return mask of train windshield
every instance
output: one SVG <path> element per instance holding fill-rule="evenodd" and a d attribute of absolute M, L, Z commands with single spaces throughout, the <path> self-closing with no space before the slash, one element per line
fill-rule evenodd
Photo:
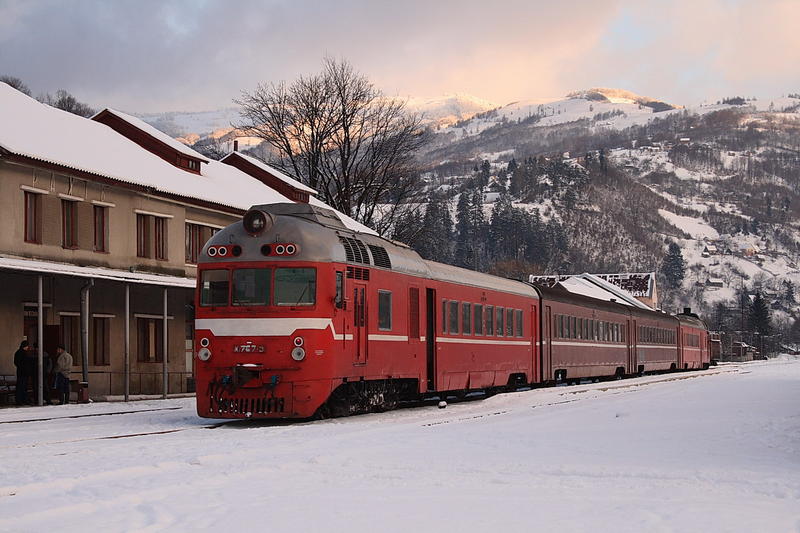
<path fill-rule="evenodd" d="M 264 268 L 242 268 L 233 271 L 232 305 L 239 306 L 268 305 L 270 298 L 270 269 Z"/>
<path fill-rule="evenodd" d="M 274 301 L 276 305 L 292 306 L 301 305 L 314 305 L 316 301 L 316 270 L 313 268 L 277 268 L 275 271 Z"/>
<path fill-rule="evenodd" d="M 201 283 L 200 306 L 226 306 L 228 302 L 229 283 L 228 278 L 228 270 L 205 270 L 202 272 Z"/>

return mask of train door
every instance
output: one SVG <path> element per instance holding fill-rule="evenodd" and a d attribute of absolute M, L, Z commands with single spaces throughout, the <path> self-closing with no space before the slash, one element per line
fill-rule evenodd
<path fill-rule="evenodd" d="M 541 381 L 544 382 L 554 379 L 552 368 L 552 319 L 551 308 L 548 304 L 545 309 L 542 326 L 541 345 Z"/>
<path fill-rule="evenodd" d="M 539 322 L 538 309 L 537 305 L 531 305 L 530 310 L 531 310 L 530 329 L 531 341 L 532 371 L 531 382 L 536 383 L 541 382 L 541 360 L 540 345 Z"/>
<path fill-rule="evenodd" d="M 683 330 L 680 326 L 677 329 L 677 340 L 678 348 L 676 368 L 678 369 L 682 369 L 684 364 L 684 345 Z"/>
<path fill-rule="evenodd" d="M 436 330 L 436 325 L 435 321 L 436 317 L 436 290 L 431 288 L 426 288 L 426 362 L 427 390 L 431 391 L 435 390 L 436 378 L 436 344 L 435 340 Z"/>
<path fill-rule="evenodd" d="M 353 320 L 353 324 L 355 348 L 355 364 L 366 364 L 367 360 L 368 339 L 367 324 L 367 295 L 366 284 L 355 282 L 353 284 L 353 309 L 354 313 Z"/>

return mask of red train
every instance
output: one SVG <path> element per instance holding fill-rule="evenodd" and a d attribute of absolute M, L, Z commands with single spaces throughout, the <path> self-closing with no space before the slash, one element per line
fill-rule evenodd
<path fill-rule="evenodd" d="M 199 416 L 217 418 L 301 418 L 338 415 L 392 408 L 398 402 L 435 394 L 461 395 L 473 390 L 490 390 L 587 378 L 632 375 L 652 371 L 706 368 L 709 363 L 707 327 L 699 318 L 688 313 L 676 316 L 523 283 L 429 261 L 402 244 L 349 229 L 329 210 L 298 203 L 252 207 L 242 220 L 216 233 L 204 248 L 199 264 L 196 303 L 197 407 Z"/>

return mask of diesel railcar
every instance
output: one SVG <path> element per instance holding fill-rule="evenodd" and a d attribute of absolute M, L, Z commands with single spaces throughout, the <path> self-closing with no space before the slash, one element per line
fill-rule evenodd
<path fill-rule="evenodd" d="M 473 390 L 488 390 L 585 378 L 630 375 L 649 371 L 703 367 L 708 364 L 704 323 L 693 316 L 677 317 L 528 284 L 427 261 L 405 245 L 347 228 L 332 211 L 301 203 L 255 206 L 238 222 L 214 234 L 199 257 L 195 314 L 197 406 L 199 416 L 218 418 L 302 418 L 337 415 L 391 408 L 401 401 L 442 393 L 461 395 Z"/>

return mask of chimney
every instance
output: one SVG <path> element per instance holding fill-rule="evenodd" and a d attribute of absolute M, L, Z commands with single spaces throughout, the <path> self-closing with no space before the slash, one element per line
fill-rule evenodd
<path fill-rule="evenodd" d="M 236 139 L 234 139 L 233 144 L 233 152 L 238 152 L 238 140 Z"/>

